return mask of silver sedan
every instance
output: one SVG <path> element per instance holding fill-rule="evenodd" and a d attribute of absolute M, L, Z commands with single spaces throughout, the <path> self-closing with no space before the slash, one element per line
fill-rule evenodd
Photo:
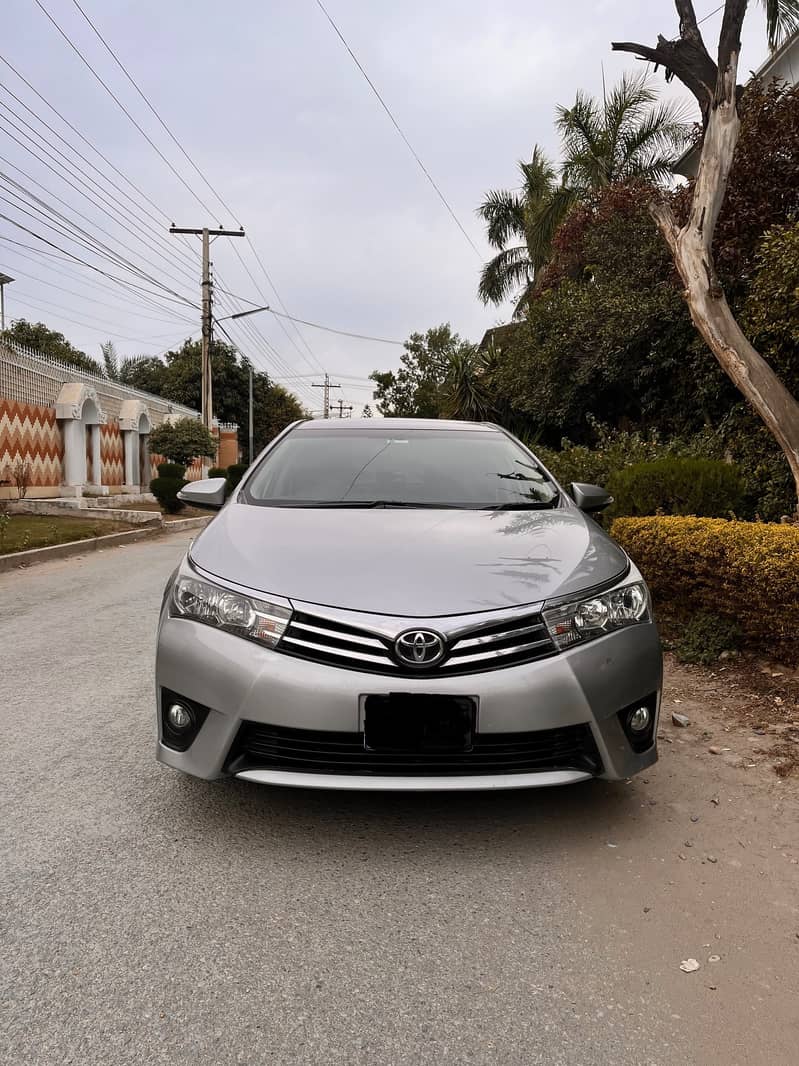
<path fill-rule="evenodd" d="M 230 775 L 260 783 L 339 789 L 424 790 L 505 789 L 570 783 L 593 777 L 624 779 L 655 762 L 662 669 L 661 649 L 646 586 L 632 561 L 589 514 L 612 502 L 596 485 L 572 484 L 566 492 L 528 449 L 497 425 L 442 421 L 370 419 L 298 422 L 272 441 L 228 498 L 223 478 L 197 482 L 182 489 L 183 500 L 220 511 L 193 544 L 167 585 L 159 625 L 156 663 L 158 759 L 171 767 L 207 779 Z"/>

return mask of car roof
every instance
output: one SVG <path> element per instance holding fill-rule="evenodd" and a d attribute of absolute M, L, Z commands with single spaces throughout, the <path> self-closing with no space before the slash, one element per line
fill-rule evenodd
<path fill-rule="evenodd" d="M 305 430 L 322 429 L 326 430 L 369 429 L 380 432 L 384 430 L 399 431 L 418 429 L 445 431 L 467 430 L 481 432 L 497 432 L 500 428 L 493 423 L 438 419 L 406 418 L 354 418 L 340 419 L 336 418 L 324 419 L 320 418 L 303 421 L 296 427 Z"/>

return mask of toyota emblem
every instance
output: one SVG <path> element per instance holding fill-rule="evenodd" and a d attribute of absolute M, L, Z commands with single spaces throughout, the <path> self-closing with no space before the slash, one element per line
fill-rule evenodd
<path fill-rule="evenodd" d="M 441 660 L 445 653 L 444 641 L 441 636 L 434 632 L 426 630 L 409 630 L 396 637 L 395 646 L 396 657 L 404 664 L 416 668 L 421 668 L 433 666 Z"/>

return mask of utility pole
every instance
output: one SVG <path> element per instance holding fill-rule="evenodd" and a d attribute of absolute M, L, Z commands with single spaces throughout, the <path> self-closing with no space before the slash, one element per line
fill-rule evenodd
<path fill-rule="evenodd" d="M 330 397 L 329 392 L 331 388 L 342 388 L 339 384 L 330 383 L 329 374 L 325 372 L 324 383 L 313 383 L 311 387 L 319 388 L 323 388 L 324 392 L 323 407 L 323 417 L 327 420 L 330 416 Z"/>
<path fill-rule="evenodd" d="M 346 417 L 350 417 L 353 409 L 353 405 L 345 405 L 343 400 L 340 399 L 337 403 L 332 406 L 338 406 L 338 416 L 340 420 L 345 417 L 343 412 L 347 411 Z"/>
<path fill-rule="evenodd" d="M 170 234 L 200 236 L 202 241 L 202 277 L 201 284 L 202 306 L 202 349 L 201 366 L 202 374 L 201 397 L 201 411 L 202 423 L 211 432 L 213 422 L 213 407 L 211 361 L 212 331 L 212 283 L 210 273 L 210 239 L 222 236 L 231 237 L 242 237 L 246 235 L 243 227 L 236 231 L 222 229 L 196 228 L 179 228 L 173 225 L 169 229 Z"/>

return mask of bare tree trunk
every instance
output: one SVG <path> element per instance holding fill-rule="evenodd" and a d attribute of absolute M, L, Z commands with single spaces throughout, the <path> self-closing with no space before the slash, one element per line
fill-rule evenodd
<path fill-rule="evenodd" d="M 790 466 L 799 500 L 799 404 L 743 333 L 733 315 L 716 274 L 712 251 L 713 234 L 724 197 L 739 132 L 736 80 L 741 27 L 747 4 L 745 0 L 727 0 L 719 43 L 719 64 L 716 70 L 715 91 L 710 91 L 705 51 L 690 0 L 675 0 L 680 19 L 682 51 L 661 37 L 655 49 L 631 43 L 613 44 L 615 50 L 628 51 L 664 64 L 695 93 L 702 109 L 705 133 L 688 222 L 680 228 L 668 202 L 659 199 L 649 207 L 669 246 L 685 288 L 684 293 L 694 324 L 729 377 L 759 415 L 783 451 Z M 702 84 L 694 71 L 702 65 Z M 686 67 L 686 50 L 694 66 Z"/>

